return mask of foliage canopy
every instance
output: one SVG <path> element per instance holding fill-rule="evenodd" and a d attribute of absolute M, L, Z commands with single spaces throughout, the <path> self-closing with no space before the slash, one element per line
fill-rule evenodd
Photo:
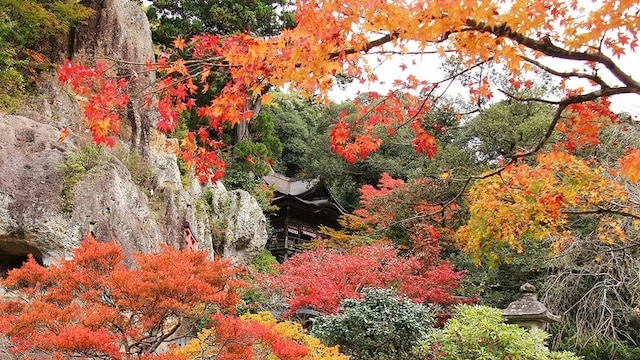
<path fill-rule="evenodd" d="M 76 357 L 126 359 L 163 357 L 154 353 L 159 346 L 171 340 L 178 331 L 196 324 L 213 312 L 235 312 L 235 306 L 240 300 L 239 289 L 247 284 L 237 278 L 239 271 L 227 261 L 207 261 L 208 253 L 192 251 L 182 252 L 165 246 L 155 254 L 134 254 L 135 268 L 126 268 L 123 250 L 114 243 L 100 243 L 89 236 L 74 253 L 74 258 L 48 268 L 38 265 L 32 256 L 21 268 L 9 271 L 8 278 L 1 283 L 17 295 L 0 303 L 0 331 L 11 339 L 10 350 L 21 359 L 45 356 L 56 358 Z"/>

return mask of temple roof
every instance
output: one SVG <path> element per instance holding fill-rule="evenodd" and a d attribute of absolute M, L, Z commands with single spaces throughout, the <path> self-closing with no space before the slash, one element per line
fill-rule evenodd
<path fill-rule="evenodd" d="M 262 178 L 266 183 L 275 187 L 276 193 L 272 201 L 275 205 L 286 201 L 296 203 L 309 208 L 322 208 L 331 209 L 337 216 L 348 213 L 337 201 L 323 182 L 319 178 L 302 180 L 295 180 L 280 174 L 272 173 Z"/>
<path fill-rule="evenodd" d="M 320 179 L 297 180 L 293 180 L 281 174 L 272 173 L 263 178 L 268 185 L 274 185 L 276 191 L 284 195 L 298 196 L 315 188 L 320 183 Z"/>

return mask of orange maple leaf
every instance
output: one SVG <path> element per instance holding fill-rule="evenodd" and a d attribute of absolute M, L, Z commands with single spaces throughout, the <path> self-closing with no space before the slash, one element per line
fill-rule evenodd
<path fill-rule="evenodd" d="M 71 130 L 67 127 L 65 127 L 61 132 L 58 139 L 58 142 L 63 142 L 71 132 Z"/>
<path fill-rule="evenodd" d="M 186 43 L 184 39 L 185 38 L 179 37 L 173 41 L 173 46 L 178 49 L 180 50 L 184 50 L 186 46 Z"/>
<path fill-rule="evenodd" d="M 624 157 L 620 159 L 621 170 L 623 174 L 627 177 L 630 182 L 635 183 L 640 180 L 640 149 L 630 149 L 625 153 Z"/>

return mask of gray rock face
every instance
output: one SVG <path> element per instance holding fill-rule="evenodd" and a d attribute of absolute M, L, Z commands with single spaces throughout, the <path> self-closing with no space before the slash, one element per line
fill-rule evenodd
<path fill-rule="evenodd" d="M 142 10 L 138 1 L 126 0 L 90 0 L 84 4 L 94 9 L 95 13 L 89 20 L 86 26 L 79 27 L 76 32 L 74 61 L 92 64 L 98 59 L 114 66 L 112 75 L 127 78 L 130 94 L 135 94 L 127 111 L 127 122 L 123 123 L 122 135 L 129 143 L 132 148 L 146 157 L 152 128 L 158 120 L 158 113 L 142 106 L 144 100 L 141 95 L 153 88 L 155 80 L 155 73 L 146 71 L 146 63 L 154 61 L 153 45 L 151 39 L 151 32 L 148 20 Z"/>
<path fill-rule="evenodd" d="M 20 116 L 0 116 L 0 190 L 0 258 L 11 259 L 17 263 L 0 265 L 0 274 L 7 268 L 17 266 L 29 252 L 46 265 L 54 263 L 57 258 L 68 257 L 85 234 L 92 234 L 101 241 L 115 240 L 128 253 L 154 251 L 161 242 L 177 248 L 183 247 L 185 222 L 195 235 L 200 249 L 226 257 L 232 257 L 238 263 L 250 260 L 266 244 L 265 218 L 256 200 L 244 191 L 227 191 L 221 186 L 213 187 L 212 212 L 198 211 L 197 203 L 202 201 L 202 189 L 196 183 L 189 190 L 182 187 L 174 153 L 164 151 L 159 142 L 150 146 L 151 162 L 156 181 L 152 189 L 141 189 L 131 178 L 130 170 L 119 160 L 107 151 L 98 165 L 90 169 L 72 188 L 72 205 L 70 210 L 63 208 L 62 189 L 65 180 L 60 165 L 69 154 L 79 150 L 69 142 L 59 143 L 57 137 L 60 129 Z M 214 246 L 213 229 L 224 234 L 219 246 Z"/>
<path fill-rule="evenodd" d="M 126 254 L 134 252 L 152 252 L 162 240 L 162 236 L 157 220 L 157 216 L 153 214 L 145 195 L 133 182 L 127 168 L 114 157 L 107 164 L 93 168 L 88 173 L 74 188 L 73 205 L 73 210 L 70 223 L 80 231 L 91 233 L 98 239 L 109 241 L 114 240 L 122 247 Z"/>
<path fill-rule="evenodd" d="M 61 210 L 62 200 L 60 195 L 62 188 L 62 177 L 57 165 L 64 160 L 64 156 L 67 146 L 57 142 L 58 129 L 52 126 L 39 123 L 21 116 L 5 116 L 0 114 L 0 192 L 0 252 L 5 253 L 11 252 L 24 255 L 25 251 L 36 248 L 40 250 L 41 262 L 50 263 L 54 258 L 67 255 L 67 250 L 76 245 L 78 239 L 69 235 L 65 218 Z"/>
<path fill-rule="evenodd" d="M 266 244 L 267 238 L 265 217 L 257 202 L 250 194 L 245 191 L 239 190 L 227 191 L 221 186 L 217 186 L 213 188 L 213 198 L 212 205 L 214 222 L 220 225 L 225 229 L 222 241 L 218 248 L 223 257 L 230 257 L 237 261 L 245 260 L 254 258 L 257 254 Z"/>
<path fill-rule="evenodd" d="M 143 188 L 132 179 L 130 168 L 107 151 L 99 165 L 89 170 L 72 188 L 71 209 L 65 208 L 62 194 L 65 178 L 60 166 L 69 154 L 79 151 L 79 144 L 85 143 L 79 106 L 72 97 L 60 89 L 52 75 L 43 80 L 43 97 L 34 100 L 17 116 L 0 115 L 0 241 L 0 277 L 8 269 L 20 265 L 29 252 L 44 264 L 56 263 L 57 259 L 71 256 L 71 250 L 77 246 L 85 234 L 93 234 L 100 241 L 114 240 L 122 246 L 126 253 L 154 251 L 161 242 L 180 249 L 184 244 L 184 228 L 186 223 L 197 239 L 199 248 L 213 253 L 218 248 L 221 255 L 234 257 L 236 262 L 245 262 L 266 244 L 265 218 L 256 201 L 246 192 L 229 192 L 219 187 L 214 188 L 213 213 L 199 209 L 203 190 L 196 182 L 188 189 L 183 188 L 175 156 L 167 144 L 167 138 L 153 130 L 157 117 L 156 111 L 143 109 L 135 99 L 127 113 L 121 139 L 125 150 L 138 152 L 154 173 L 154 183 Z M 148 21 L 136 0 L 91 0 L 84 3 L 96 10 L 86 26 L 77 28 L 73 60 L 91 64 L 97 59 L 120 60 L 113 75 L 128 76 L 132 95 L 154 83 L 154 73 L 146 73 L 144 63 L 154 58 Z M 60 128 L 70 126 L 75 133 L 62 143 L 58 142 Z M 224 232 L 222 244 L 214 247 L 214 234 Z"/>

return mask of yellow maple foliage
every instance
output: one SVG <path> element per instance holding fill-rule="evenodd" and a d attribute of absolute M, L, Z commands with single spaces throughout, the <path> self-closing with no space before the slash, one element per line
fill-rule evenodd
<path fill-rule="evenodd" d="M 350 357 L 339 352 L 338 346 L 328 347 L 321 343 L 319 339 L 309 335 L 300 323 L 289 321 L 277 321 L 270 312 L 263 311 L 256 314 L 245 314 L 240 317 L 246 321 L 253 321 L 265 325 L 284 338 L 293 340 L 306 346 L 311 351 L 304 360 L 348 360 Z"/>
<path fill-rule="evenodd" d="M 599 231 L 601 240 L 609 242 L 625 240 L 625 235 L 616 216 L 623 215 L 629 210 L 623 206 L 627 201 L 627 195 L 624 186 L 610 177 L 607 171 L 594 163 L 560 151 L 538 155 L 535 165 L 521 164 L 510 165 L 498 175 L 476 181 L 469 191 L 470 217 L 469 222 L 459 229 L 456 235 L 460 245 L 478 261 L 486 256 L 492 264 L 499 260 L 500 249 L 508 248 L 521 253 L 523 239 L 539 241 L 551 240 L 553 249 L 558 250 L 573 239 L 568 224 L 570 215 L 589 214 L 599 214 Z"/>
<path fill-rule="evenodd" d="M 298 359 L 303 360 L 349 360 L 348 356 L 340 353 L 337 346 L 329 347 L 322 344 L 320 340 L 307 334 L 301 324 L 289 321 L 277 321 L 270 312 L 260 312 L 256 314 L 244 314 L 238 319 L 234 319 L 236 328 L 222 322 L 218 322 L 218 327 L 207 328 L 198 333 L 197 338 L 190 341 L 184 346 L 173 351 L 174 355 L 185 356 L 190 359 L 207 359 L 212 358 L 249 360 L 253 359 L 280 360 Z M 277 356 L 273 349 L 286 341 L 290 341 L 305 350 L 305 354 L 295 353 L 288 356 Z M 238 346 L 244 351 L 231 351 L 224 348 L 230 344 Z"/>

